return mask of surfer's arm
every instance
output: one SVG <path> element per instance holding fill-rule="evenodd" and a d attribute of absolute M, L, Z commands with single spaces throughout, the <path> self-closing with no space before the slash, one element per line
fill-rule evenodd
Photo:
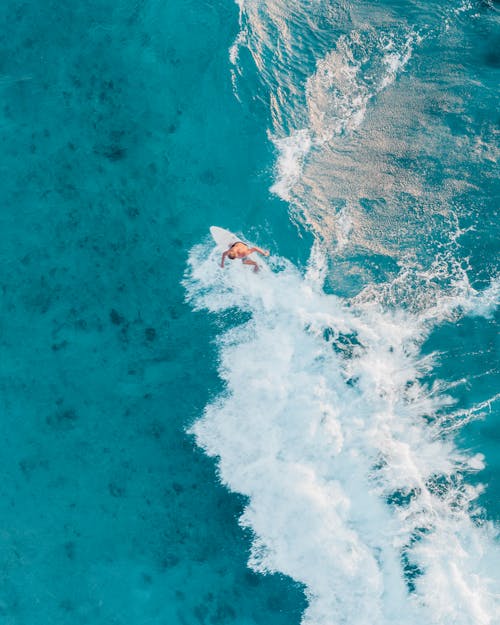
<path fill-rule="evenodd" d="M 253 247 L 249 249 L 248 254 L 250 254 L 254 252 L 257 252 L 264 256 L 269 256 L 269 252 L 258 247 Z"/>
<path fill-rule="evenodd" d="M 228 251 L 224 251 L 226 252 L 223 252 L 221 262 L 221 266 L 223 269 L 224 265 L 225 259 L 228 253 Z"/>

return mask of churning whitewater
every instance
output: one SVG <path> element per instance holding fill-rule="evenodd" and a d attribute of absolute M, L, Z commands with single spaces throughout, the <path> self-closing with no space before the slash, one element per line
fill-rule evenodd
<path fill-rule="evenodd" d="M 236 308 L 252 315 L 249 320 L 219 337 L 220 373 L 226 390 L 206 408 L 204 416 L 191 427 L 198 443 L 209 455 L 217 457 L 221 482 L 250 499 L 240 522 L 254 532 L 250 566 L 260 572 L 279 571 L 304 584 L 309 602 L 303 625 L 347 623 L 351 625 L 422 624 L 493 625 L 498 614 L 498 550 L 492 525 L 474 522 L 474 501 L 481 489 L 467 483 L 466 474 L 483 468 L 483 456 L 461 453 L 446 434 L 450 401 L 439 384 L 430 389 L 419 381 L 432 364 L 432 358 L 419 358 L 419 347 L 432 326 L 427 319 L 404 312 L 382 312 L 378 306 L 350 306 L 337 297 L 322 292 L 320 256 L 317 250 L 305 276 L 283 259 L 276 258 L 256 276 L 235 263 L 221 272 L 215 252 L 207 255 L 207 245 L 193 248 L 185 283 L 192 306 L 223 314 Z M 442 315 L 490 312 L 480 297 L 470 292 L 455 297 L 455 310 L 447 302 Z"/>

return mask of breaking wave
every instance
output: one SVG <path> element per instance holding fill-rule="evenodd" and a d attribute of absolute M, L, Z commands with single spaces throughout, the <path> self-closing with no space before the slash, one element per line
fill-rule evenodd
<path fill-rule="evenodd" d="M 191 304 L 223 316 L 238 311 L 249 315 L 249 319 L 219 336 L 220 374 L 226 389 L 206 407 L 203 417 L 191 427 L 199 446 L 218 459 L 219 478 L 227 487 L 248 497 L 248 504 L 239 522 L 254 533 L 249 565 L 258 572 L 283 572 L 304 585 L 309 604 L 303 619 L 304 625 L 347 623 L 351 625 L 422 624 L 493 625 L 498 611 L 498 563 L 500 555 L 493 526 L 481 518 L 475 502 L 482 486 L 472 486 L 465 476 L 483 468 L 483 455 L 460 452 L 449 435 L 454 403 L 438 381 L 430 388 L 421 380 L 432 366 L 432 356 L 420 357 L 420 346 L 434 325 L 454 314 L 491 314 L 491 293 L 456 293 L 455 302 L 436 310 L 432 318 L 417 313 L 385 310 L 367 303 L 350 303 L 322 291 L 322 255 L 316 248 L 305 276 L 284 259 L 276 258 L 256 276 L 241 264 L 232 264 L 226 272 L 219 269 L 214 253 L 201 244 L 191 251 L 185 284 Z M 456 414 L 457 427 L 464 415 Z"/>

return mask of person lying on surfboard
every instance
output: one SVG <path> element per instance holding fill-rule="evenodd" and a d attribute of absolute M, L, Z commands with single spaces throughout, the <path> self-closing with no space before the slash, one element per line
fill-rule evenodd
<path fill-rule="evenodd" d="M 258 252 L 264 256 L 269 256 L 269 252 L 258 247 L 250 247 L 240 241 L 236 241 L 222 254 L 221 265 L 223 269 L 226 257 L 232 260 L 235 259 L 242 259 L 243 264 L 254 266 L 252 271 L 257 272 L 259 268 L 257 263 L 247 257 L 254 252 Z"/>

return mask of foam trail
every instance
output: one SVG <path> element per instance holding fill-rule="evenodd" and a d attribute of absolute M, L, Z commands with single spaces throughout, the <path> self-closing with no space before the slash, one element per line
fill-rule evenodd
<path fill-rule="evenodd" d="M 291 200 L 291 190 L 300 179 L 304 159 L 311 149 L 312 142 L 310 134 L 307 129 L 302 129 L 287 137 L 281 138 L 273 138 L 273 142 L 279 152 L 279 156 L 276 166 L 276 182 L 271 186 L 270 191 L 287 201 Z"/>
<path fill-rule="evenodd" d="M 440 428 L 438 416 L 451 403 L 444 393 L 426 388 L 419 380 L 433 360 L 419 358 L 419 347 L 431 325 L 416 314 L 380 311 L 362 304 L 347 306 L 337 297 L 323 293 L 324 261 L 317 245 L 305 277 L 283 258 L 269 261 L 279 272 L 264 267 L 257 276 L 234 262 L 223 272 L 203 245 L 191 251 L 185 285 L 192 306 L 222 313 L 235 305 L 251 314 L 250 320 L 219 337 L 220 373 L 226 390 L 206 407 L 204 415 L 191 427 L 198 444 L 218 460 L 220 480 L 232 490 L 246 495 L 250 500 L 239 522 L 254 534 L 249 566 L 260 572 L 279 571 L 304 584 L 309 604 L 303 618 L 303 625 L 422 625 L 494 625 L 499 619 L 499 551 L 492 524 L 474 522 L 470 514 L 481 487 L 472 487 L 463 476 L 484 466 L 482 456 L 460 452 Z"/>

